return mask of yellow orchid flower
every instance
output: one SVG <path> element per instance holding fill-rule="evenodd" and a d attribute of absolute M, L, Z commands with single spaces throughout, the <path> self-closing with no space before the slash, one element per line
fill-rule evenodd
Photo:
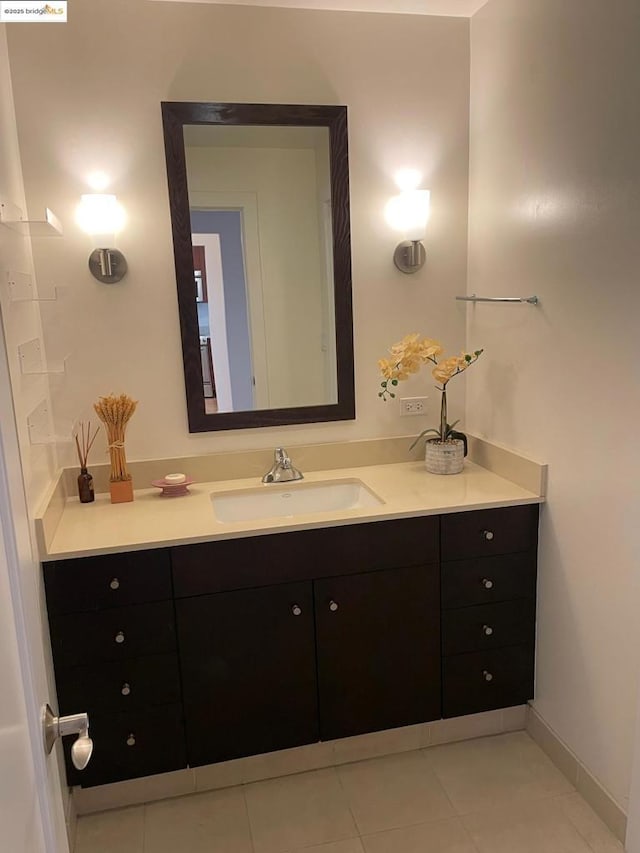
<path fill-rule="evenodd" d="M 401 340 L 391 346 L 389 352 L 391 357 L 378 360 L 378 366 L 383 378 L 378 396 L 384 400 L 395 397 L 393 389 L 401 381 L 418 372 L 423 363 L 429 362 L 433 363 L 432 377 L 441 384 L 442 398 L 440 430 L 425 430 L 419 438 L 430 432 L 436 432 L 440 437 L 443 442 L 454 433 L 453 428 L 447 421 L 446 390 L 447 383 L 455 376 L 463 372 L 480 357 L 483 350 L 477 350 L 470 353 L 463 350 L 459 355 L 449 357 L 439 362 L 436 360 L 444 353 L 440 342 L 430 338 L 421 338 L 420 333 L 410 333 Z"/>

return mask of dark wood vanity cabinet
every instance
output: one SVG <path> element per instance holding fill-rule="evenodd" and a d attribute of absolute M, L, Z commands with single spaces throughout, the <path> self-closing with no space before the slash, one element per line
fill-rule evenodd
<path fill-rule="evenodd" d="M 315 645 L 312 583 L 301 582 L 180 599 L 176 603 L 189 763 L 196 766 L 318 741 L 317 694 L 315 671 Z"/>
<path fill-rule="evenodd" d="M 535 608 L 538 505 L 529 505 L 446 515 L 441 518 L 443 717 L 454 717 L 523 703 L 533 697 L 534 681 Z"/>
<path fill-rule="evenodd" d="M 167 550 L 161 549 L 45 563 L 44 573 L 59 711 L 63 715 L 86 711 L 90 718 L 90 732 L 94 742 L 94 752 L 90 764 L 83 772 L 76 771 L 70 760 L 70 739 L 64 744 L 68 783 L 88 786 L 169 771 L 186 766 L 182 700 L 176 637 L 170 556 Z"/>
<path fill-rule="evenodd" d="M 440 718 L 439 585 L 438 553 L 439 521 L 433 517 L 331 528 L 203 544 L 172 549 L 173 568 L 189 763 L 196 765 Z"/>
<path fill-rule="evenodd" d="M 316 617 L 320 734 L 322 741 L 432 720 L 441 717 L 440 686 L 439 573 L 437 564 L 428 566 L 417 566 L 321 579 L 314 583 Z"/>
<path fill-rule="evenodd" d="M 342 526 L 47 563 L 44 567 L 60 714 L 88 711 L 96 749 L 88 769 L 79 774 L 68 761 L 68 782 L 87 786 L 241 757 L 309 743 L 524 703 L 533 693 L 537 527 L 538 507 L 533 505 Z"/>

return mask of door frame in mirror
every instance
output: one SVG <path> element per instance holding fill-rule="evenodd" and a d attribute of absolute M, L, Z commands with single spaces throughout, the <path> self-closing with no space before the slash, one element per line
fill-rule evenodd
<path fill-rule="evenodd" d="M 349 189 L 347 107 L 334 105 L 244 104 L 194 102 L 161 102 L 174 252 L 189 431 L 193 433 L 200 432 L 355 419 Z M 312 126 L 328 128 L 331 193 L 336 353 L 337 403 L 329 404 L 206 414 L 194 281 L 190 213 L 183 129 L 185 125 Z"/>

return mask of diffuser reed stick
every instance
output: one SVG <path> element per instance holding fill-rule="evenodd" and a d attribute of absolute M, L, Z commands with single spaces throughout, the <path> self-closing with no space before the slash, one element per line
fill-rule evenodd
<path fill-rule="evenodd" d="M 112 483 L 131 480 L 131 476 L 128 471 L 126 461 L 124 441 L 127 424 L 136 409 L 137 402 L 125 394 L 117 395 L 111 395 L 99 398 L 98 402 L 94 404 L 94 408 L 100 419 L 104 424 L 107 434 L 111 465 L 110 479 Z"/>
<path fill-rule="evenodd" d="M 86 423 L 81 421 L 79 425 L 80 431 L 80 440 L 77 431 L 74 435 L 78 458 L 81 469 L 86 470 L 87 466 L 88 456 L 99 431 L 100 427 L 96 427 L 95 432 L 91 438 L 91 422 Z"/>

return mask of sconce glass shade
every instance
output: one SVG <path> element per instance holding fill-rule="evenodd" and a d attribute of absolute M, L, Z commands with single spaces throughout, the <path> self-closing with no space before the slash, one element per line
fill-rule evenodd
<path fill-rule="evenodd" d="M 94 278 L 103 283 L 112 284 L 121 281 L 127 271 L 126 259 L 120 251 L 110 247 L 114 244 L 116 234 L 122 229 L 126 218 L 124 210 L 118 202 L 115 195 L 94 193 L 82 195 L 80 203 L 76 210 L 76 221 L 80 228 L 92 237 L 94 245 L 99 245 L 89 257 L 89 268 Z"/>
<path fill-rule="evenodd" d="M 76 222 L 83 231 L 95 237 L 110 236 L 112 241 L 114 235 L 122 229 L 125 221 L 125 211 L 117 201 L 116 195 L 94 193 L 82 195 L 80 203 L 76 210 Z"/>
<path fill-rule="evenodd" d="M 407 240 L 416 241 L 424 238 L 430 211 L 430 190 L 409 190 L 391 198 L 387 204 L 385 211 L 386 220 L 393 229 L 404 234 Z"/>

